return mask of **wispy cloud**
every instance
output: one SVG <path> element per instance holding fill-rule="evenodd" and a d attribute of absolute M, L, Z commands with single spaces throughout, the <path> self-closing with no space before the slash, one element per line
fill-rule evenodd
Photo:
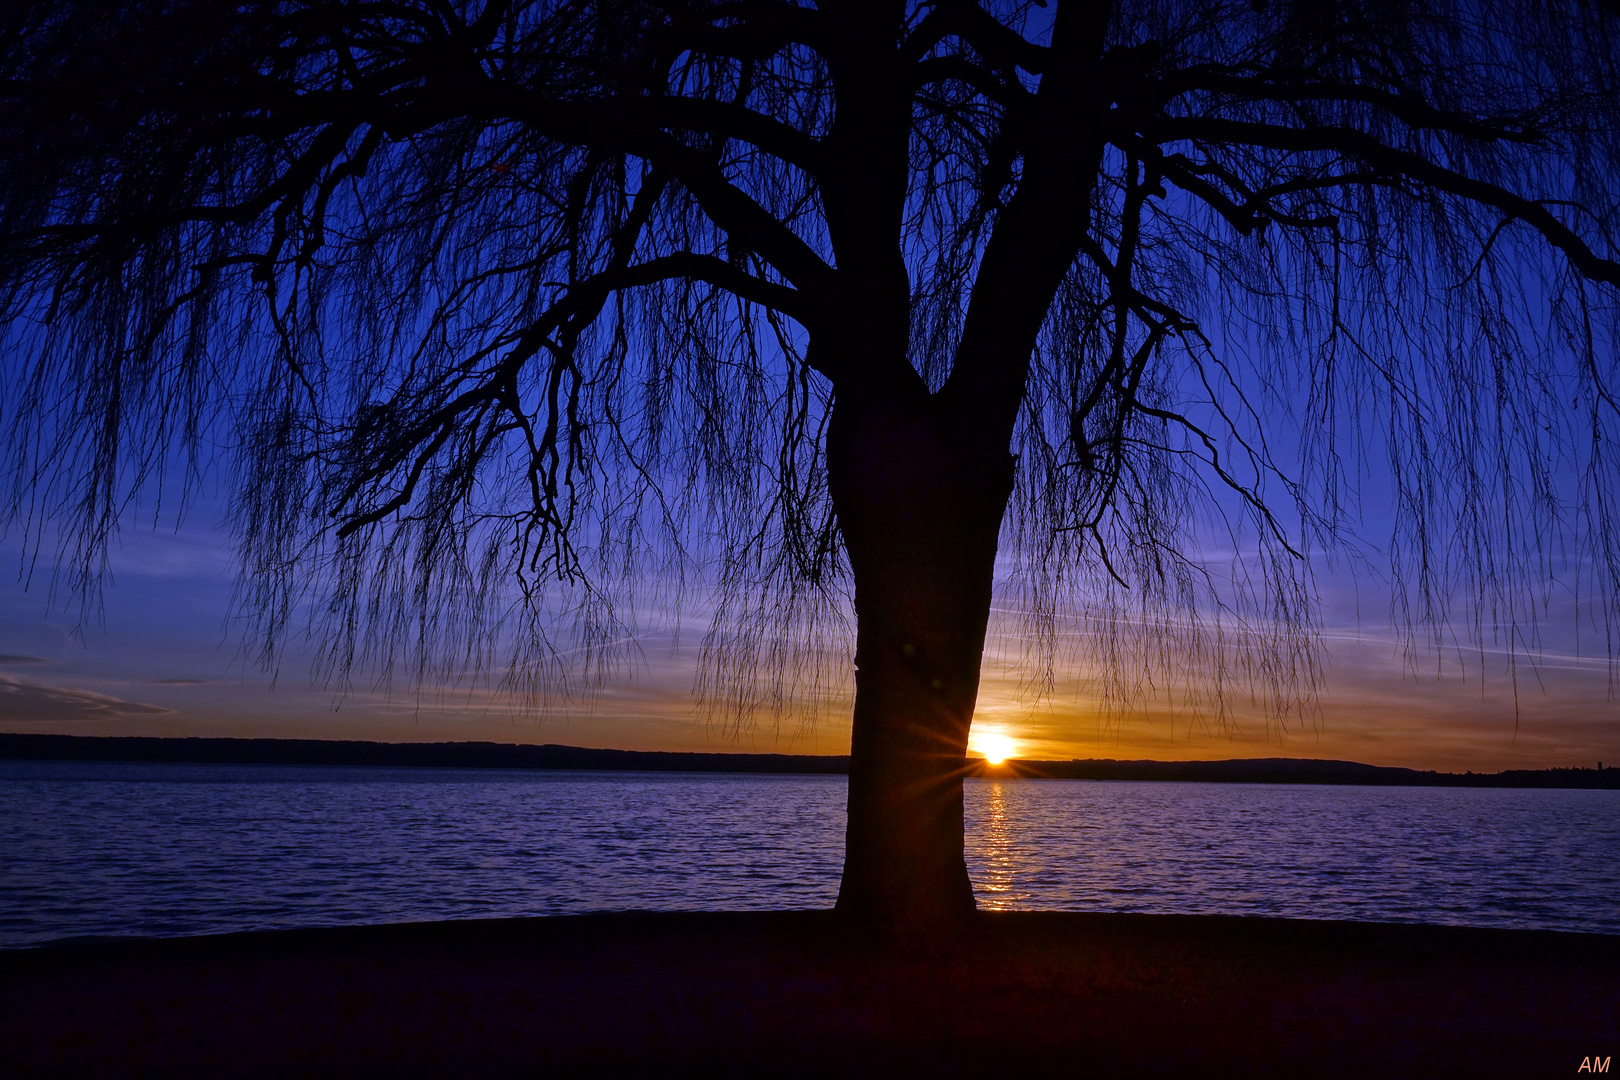
<path fill-rule="evenodd" d="M 9 666 L 43 666 L 56 665 L 59 661 L 43 657 L 25 654 L 10 654 L 0 653 L 0 665 Z"/>
<path fill-rule="evenodd" d="M 175 711 L 161 706 L 124 700 L 85 689 L 54 686 L 26 681 L 12 676 L 0 674 L 0 720 L 8 722 L 60 722 L 101 719 L 123 716 L 147 716 L 171 714 Z"/>

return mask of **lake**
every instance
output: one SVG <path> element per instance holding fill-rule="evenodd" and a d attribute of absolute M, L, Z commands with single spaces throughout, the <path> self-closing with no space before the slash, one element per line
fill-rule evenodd
<path fill-rule="evenodd" d="M 604 910 L 750 910 L 830 907 L 836 896 L 843 847 L 844 777 L 0 761 L 0 946 L 18 947 L 71 937 L 199 934 L 263 928 L 577 913 Z M 982 908 L 1204 913 L 1620 932 L 1620 791 L 1360 787 L 972 779 L 967 784 L 968 866 Z"/>

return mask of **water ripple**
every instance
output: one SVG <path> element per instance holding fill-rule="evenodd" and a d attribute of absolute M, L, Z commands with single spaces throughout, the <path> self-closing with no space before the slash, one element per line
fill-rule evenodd
<path fill-rule="evenodd" d="M 836 897 L 844 833 L 844 778 L 257 766 L 0 762 L 0 945 L 15 946 L 72 936 L 194 934 L 256 928 L 569 913 L 618 909 L 752 910 L 830 907 Z M 1620 933 L 1620 792 L 1532 791 L 974 780 L 967 785 L 968 863 L 982 907 L 1248 914 L 1554 928 Z"/>
<path fill-rule="evenodd" d="M 968 860 L 982 907 L 993 909 L 1075 909 L 1233 914 L 1542 928 L 1620 933 L 1620 909 L 1612 901 L 1620 875 L 1620 793 L 1610 791 L 1412 788 L 1055 781 L 984 781 L 968 786 L 969 817 Z"/>

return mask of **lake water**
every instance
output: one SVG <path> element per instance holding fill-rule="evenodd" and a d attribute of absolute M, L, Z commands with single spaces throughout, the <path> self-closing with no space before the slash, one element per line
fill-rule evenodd
<path fill-rule="evenodd" d="M 0 947 L 82 936 L 198 934 L 261 928 L 573 913 L 612 909 L 780 909 L 829 907 L 835 900 L 842 855 L 844 777 L 826 777 L 0 761 Z M 975 780 L 967 783 L 968 862 L 982 908 L 1211 913 L 1620 932 L 1620 792 Z"/>

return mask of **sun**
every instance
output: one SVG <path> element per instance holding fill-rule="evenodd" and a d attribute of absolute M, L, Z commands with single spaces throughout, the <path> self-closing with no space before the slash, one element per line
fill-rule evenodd
<path fill-rule="evenodd" d="M 1007 736 L 998 732 L 986 732 L 972 739 L 973 747 L 983 754 L 990 765 L 1000 765 L 1015 752 L 1016 747 L 1014 741 Z"/>

